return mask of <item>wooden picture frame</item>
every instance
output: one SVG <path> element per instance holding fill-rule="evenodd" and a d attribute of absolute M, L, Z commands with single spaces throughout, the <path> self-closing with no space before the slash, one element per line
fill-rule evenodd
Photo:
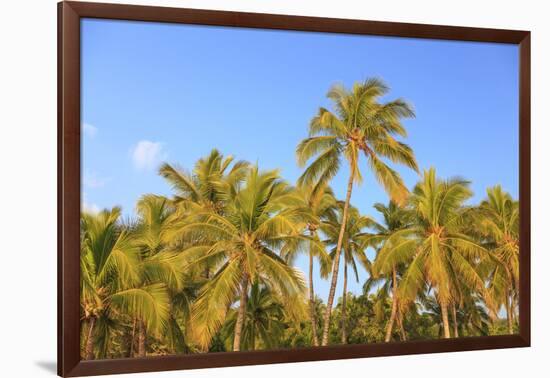
<path fill-rule="evenodd" d="M 530 103 L 530 32 L 507 30 L 324 18 L 143 6 L 78 2 L 60 2 L 58 6 L 58 375 L 63 376 L 76 376 L 186 369 L 338 359 L 519 347 L 528 347 L 530 343 Z M 340 345 L 292 350 L 278 350 L 229 353 L 217 353 L 90 361 L 81 360 L 79 347 L 80 339 L 79 300 L 79 225 L 81 200 L 80 77 L 80 22 L 81 18 L 96 18 L 252 28 L 417 38 L 514 44 L 519 46 L 519 142 L 520 251 L 519 334 L 513 335 L 478 337 L 364 345 Z"/>

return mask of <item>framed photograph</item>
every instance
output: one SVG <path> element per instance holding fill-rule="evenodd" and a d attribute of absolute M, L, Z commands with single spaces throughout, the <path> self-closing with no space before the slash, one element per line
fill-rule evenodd
<path fill-rule="evenodd" d="M 530 346 L 530 32 L 522 31 L 79 2 L 61 2 L 58 6 L 58 375 L 77 376 L 517 347 Z"/>

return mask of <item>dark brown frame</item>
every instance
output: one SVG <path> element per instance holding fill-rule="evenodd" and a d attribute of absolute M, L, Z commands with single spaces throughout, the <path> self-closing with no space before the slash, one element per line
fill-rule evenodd
<path fill-rule="evenodd" d="M 522 31 L 353 20 L 174 8 L 77 2 L 60 2 L 58 6 L 58 375 L 63 376 L 78 376 L 246 365 L 414 354 L 530 346 L 530 105 L 530 31 Z M 345 345 L 285 350 L 216 353 L 108 360 L 84 361 L 80 360 L 79 283 L 79 252 L 80 183 L 80 20 L 83 17 L 256 28 L 437 39 L 517 44 L 520 49 L 519 92 L 520 226 L 520 269 L 519 334 L 511 335 L 377 344 Z"/>

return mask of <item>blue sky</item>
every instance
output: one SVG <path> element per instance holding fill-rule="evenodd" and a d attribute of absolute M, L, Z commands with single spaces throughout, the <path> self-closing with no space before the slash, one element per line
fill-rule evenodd
<path fill-rule="evenodd" d="M 320 106 L 331 107 L 325 95 L 332 84 L 339 82 L 349 86 L 368 77 L 380 77 L 392 88 L 384 101 L 402 97 L 414 106 L 417 118 L 404 121 L 410 135 L 406 141 L 414 150 L 422 170 L 434 166 L 441 177 L 462 176 L 472 181 L 473 202 L 481 201 L 488 186 L 500 184 L 517 199 L 518 191 L 518 48 L 513 45 L 246 29 L 84 19 L 82 23 L 82 178 L 83 206 L 91 210 L 121 205 L 126 216 L 132 217 L 136 200 L 145 193 L 171 194 L 171 188 L 155 172 L 162 160 L 191 169 L 195 161 L 214 148 L 240 159 L 257 162 L 262 169 L 280 168 L 285 178 L 293 183 L 302 172 L 295 162 L 295 147 L 307 134 L 307 124 Z M 388 198 L 371 175 L 365 173 L 363 185 L 354 189 L 352 203 L 366 214 L 376 216 L 372 209 L 374 202 L 387 202 Z M 347 171 L 343 169 L 332 184 L 337 196 L 344 197 Z M 397 166 L 408 186 L 412 187 L 418 178 L 414 172 Z M 326 301 L 329 283 L 316 277 L 316 292 Z M 349 289 L 358 294 L 367 275 L 361 271 L 359 283 L 350 282 Z M 306 272 L 306 258 L 299 258 L 296 264 Z"/>

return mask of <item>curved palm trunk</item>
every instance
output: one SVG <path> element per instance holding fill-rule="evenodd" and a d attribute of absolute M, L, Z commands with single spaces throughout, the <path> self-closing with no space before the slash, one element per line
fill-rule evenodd
<path fill-rule="evenodd" d="M 245 316 L 247 299 L 248 283 L 248 278 L 245 273 L 241 282 L 241 288 L 239 309 L 238 311 L 234 334 L 233 351 L 240 351 L 241 337 L 242 330 Z"/>
<path fill-rule="evenodd" d="M 330 320 L 337 282 L 338 276 L 340 254 L 344 235 L 348 212 L 353 186 L 353 174 L 350 174 L 345 202 L 343 211 L 342 222 L 339 234 L 335 256 L 332 269 L 332 276 L 327 305 L 323 320 L 324 322 L 323 326 L 322 343 L 323 346 L 328 345 L 328 337 L 330 324 Z"/>
<path fill-rule="evenodd" d="M 457 312 L 455 304 L 453 302 L 452 307 L 452 319 L 453 323 L 454 337 L 457 338 L 459 337 L 458 327 L 457 318 Z"/>
<path fill-rule="evenodd" d="M 94 358 L 93 347 L 95 339 L 94 338 L 94 334 L 93 332 L 96 320 L 96 318 L 91 316 L 90 320 L 87 338 L 86 340 L 85 351 L 84 350 L 85 359 L 89 360 L 93 360 Z"/>
<path fill-rule="evenodd" d="M 450 339 L 450 331 L 448 317 L 448 305 L 446 304 L 440 303 L 443 326 L 444 330 L 444 338 L 448 339 L 449 337 Z"/>
<path fill-rule="evenodd" d="M 146 355 L 146 329 L 143 320 L 139 319 L 138 322 L 138 347 L 137 356 L 140 357 L 145 357 Z"/>
<path fill-rule="evenodd" d="M 313 282 L 313 255 L 310 249 L 309 258 L 309 303 L 310 317 L 312 332 L 312 340 L 314 347 L 319 345 L 317 334 L 317 323 L 315 309 L 315 298 Z M 314 232 L 311 232 L 312 237 Z"/>
<path fill-rule="evenodd" d="M 386 329 L 385 342 L 390 342 L 394 323 L 397 315 L 397 305 L 398 307 L 397 298 L 397 288 L 396 271 L 395 266 L 392 269 L 392 305 L 390 317 Z"/>
<path fill-rule="evenodd" d="M 346 320 L 347 320 L 346 315 L 347 283 L 348 276 L 347 273 L 347 259 L 345 255 L 344 258 L 344 279 L 342 301 L 342 318 L 341 329 L 342 327 L 341 341 L 342 345 L 347 343 Z"/>

